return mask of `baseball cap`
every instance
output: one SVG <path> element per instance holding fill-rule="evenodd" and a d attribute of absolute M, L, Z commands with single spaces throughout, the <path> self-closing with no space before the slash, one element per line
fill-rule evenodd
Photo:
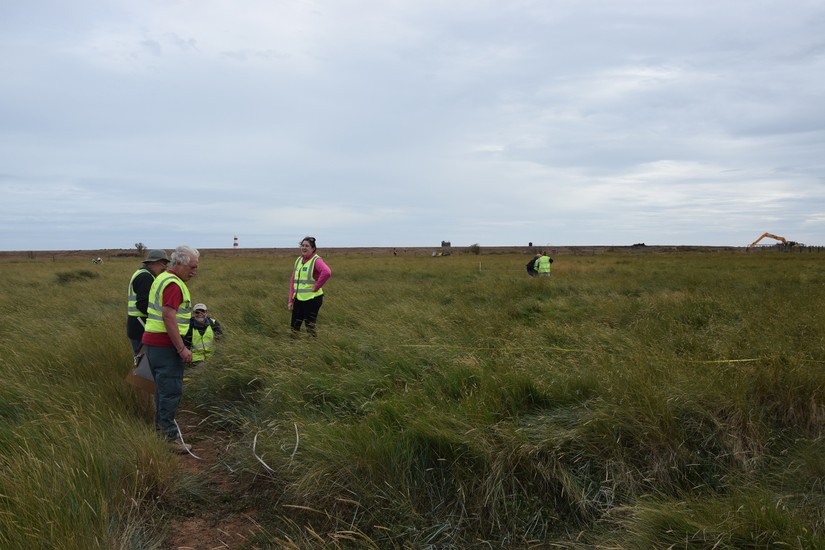
<path fill-rule="evenodd" d="M 165 251 L 160 249 L 154 249 L 149 251 L 144 262 L 145 263 L 156 261 L 163 261 L 168 263 L 169 259 Z"/>
<path fill-rule="evenodd" d="M 197 303 L 199 304 L 195 304 L 193 308 L 193 311 L 202 310 L 207 311 L 207 309 L 206 305 L 202 303 Z"/>

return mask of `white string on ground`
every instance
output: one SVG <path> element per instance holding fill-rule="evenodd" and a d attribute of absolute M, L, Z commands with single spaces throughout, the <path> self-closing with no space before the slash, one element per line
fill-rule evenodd
<path fill-rule="evenodd" d="M 202 458 L 192 453 L 190 447 L 188 447 L 184 440 L 182 433 L 178 424 L 174 418 L 173 423 L 175 424 L 182 447 L 186 452 L 194 458 L 198 460 L 202 460 Z"/>
<path fill-rule="evenodd" d="M 257 438 L 258 436 L 257 432 L 253 439 L 253 454 L 258 461 L 263 465 L 268 472 L 275 474 L 274 470 L 267 465 L 263 460 L 256 452 Z"/>
<path fill-rule="evenodd" d="M 296 442 L 295 447 L 291 455 L 290 460 L 290 465 L 298 449 L 299 443 L 299 434 L 297 426 L 297 423 L 294 423 L 295 432 L 296 436 Z"/>

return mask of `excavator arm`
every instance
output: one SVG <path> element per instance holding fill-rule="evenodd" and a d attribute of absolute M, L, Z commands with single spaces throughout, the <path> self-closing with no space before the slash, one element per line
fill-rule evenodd
<path fill-rule="evenodd" d="M 779 241 L 784 245 L 788 246 L 788 241 L 783 237 L 772 234 L 767 232 L 762 234 L 759 238 L 749 245 L 749 247 L 753 247 L 757 245 L 762 239 L 766 238 L 770 238 Z"/>

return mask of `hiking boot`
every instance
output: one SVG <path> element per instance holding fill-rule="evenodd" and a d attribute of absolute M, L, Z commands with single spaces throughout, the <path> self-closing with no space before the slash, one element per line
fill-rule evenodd
<path fill-rule="evenodd" d="M 179 454 L 186 454 L 190 452 L 192 447 L 190 444 L 182 443 L 177 440 L 170 440 L 168 443 L 170 450 Z"/>

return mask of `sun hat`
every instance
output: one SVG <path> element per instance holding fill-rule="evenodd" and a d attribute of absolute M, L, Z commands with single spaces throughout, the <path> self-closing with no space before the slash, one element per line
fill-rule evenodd
<path fill-rule="evenodd" d="M 160 249 L 154 249 L 149 251 L 144 262 L 145 263 L 157 261 L 169 262 L 169 259 L 165 251 Z"/>

